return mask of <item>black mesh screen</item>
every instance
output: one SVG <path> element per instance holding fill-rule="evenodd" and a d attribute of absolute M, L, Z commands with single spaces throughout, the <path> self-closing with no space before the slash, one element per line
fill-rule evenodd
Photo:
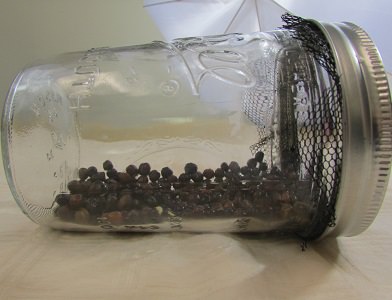
<path fill-rule="evenodd" d="M 296 16 L 286 14 L 281 17 L 285 23 L 283 28 L 289 30 L 293 38 L 298 39 L 306 50 L 329 75 L 332 83 L 329 87 L 324 88 L 318 100 L 314 101 L 307 111 L 303 112 L 303 125 L 298 130 L 298 151 L 301 162 L 309 173 L 315 184 L 317 192 L 312 195 L 314 204 L 318 207 L 312 227 L 301 235 L 306 239 L 313 239 L 322 234 L 327 226 L 335 226 L 335 207 L 341 175 L 342 151 L 342 91 L 339 76 L 337 72 L 334 58 L 328 42 L 323 34 L 315 24 Z"/>
<path fill-rule="evenodd" d="M 288 30 L 293 38 L 299 41 L 301 51 L 288 47 L 281 56 L 280 65 L 270 65 L 266 62 L 261 61 L 253 66 L 252 73 L 258 78 L 258 70 L 262 70 L 263 75 L 254 88 L 247 90 L 244 94 L 244 110 L 250 120 L 258 126 L 259 141 L 250 147 L 251 152 L 263 151 L 270 154 L 270 165 L 274 165 L 277 157 L 282 170 L 293 170 L 301 176 L 297 186 L 312 181 L 311 194 L 306 196 L 313 207 L 315 212 L 311 226 L 304 232 L 298 233 L 306 240 L 314 239 L 321 235 L 328 226 L 335 226 L 335 206 L 341 174 L 342 152 L 342 91 L 333 55 L 328 42 L 323 34 L 315 24 L 296 16 L 286 14 L 281 17 L 285 23 L 283 29 Z M 274 122 L 279 122 L 279 141 L 275 141 Z M 317 74 L 323 74 L 328 79 L 321 83 Z M 301 188 L 297 187 L 296 197 L 301 197 Z"/>

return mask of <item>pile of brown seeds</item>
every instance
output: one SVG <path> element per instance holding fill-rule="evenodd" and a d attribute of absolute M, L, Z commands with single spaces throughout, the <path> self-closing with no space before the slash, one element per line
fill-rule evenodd
<path fill-rule="evenodd" d="M 301 222 L 301 218 L 309 209 L 309 181 L 300 181 L 297 174 L 292 170 L 283 172 L 273 165 L 270 169 L 264 161 L 264 152 L 259 152 L 243 166 L 234 161 L 229 163 L 223 162 L 216 170 L 211 169 L 199 170 L 197 164 L 190 162 L 185 164 L 183 173 L 176 176 L 169 167 L 164 167 L 160 171 L 152 169 L 149 163 L 145 162 L 137 166 L 131 164 L 123 171 L 116 170 L 110 160 L 103 162 L 103 172 L 93 166 L 79 169 L 79 179 L 68 182 L 69 193 L 62 193 L 57 195 L 55 200 L 57 204 L 55 213 L 61 220 L 81 224 L 99 225 L 102 220 L 107 224 L 116 225 L 155 224 L 161 222 L 171 215 L 187 218 L 226 217 L 253 217 L 267 219 L 291 218 L 295 222 Z"/>

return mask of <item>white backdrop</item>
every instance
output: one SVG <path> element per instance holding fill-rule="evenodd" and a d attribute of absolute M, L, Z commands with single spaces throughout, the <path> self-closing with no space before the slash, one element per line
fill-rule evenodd
<path fill-rule="evenodd" d="M 86 50 L 93 47 L 110 46 L 122 46 L 143 43 L 163 38 L 143 7 L 143 0 L 41 0 L 0 0 L 0 107 L 2 108 L 7 91 L 14 77 L 23 67 L 37 60 L 53 56 L 64 52 Z"/>
<path fill-rule="evenodd" d="M 386 68 L 390 73 L 392 69 L 392 42 L 389 36 L 389 29 L 392 16 L 392 0 L 327 0 L 233 0 L 144 0 L 145 7 L 167 40 L 179 37 L 216 34 L 232 32 L 247 32 L 271 30 L 281 25 L 280 16 L 283 12 L 288 11 L 306 18 L 313 18 L 324 21 L 335 22 L 347 21 L 355 23 L 365 29 L 372 38 L 380 50 Z"/>

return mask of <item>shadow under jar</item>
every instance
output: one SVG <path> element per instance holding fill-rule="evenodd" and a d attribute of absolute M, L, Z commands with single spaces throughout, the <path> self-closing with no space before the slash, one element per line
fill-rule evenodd
<path fill-rule="evenodd" d="M 391 106 L 387 79 L 377 49 L 364 31 L 355 25 L 347 23 L 325 23 L 284 15 L 284 29 L 265 33 L 235 34 L 177 39 L 169 43 L 161 42 L 118 48 L 95 48 L 85 52 L 68 53 L 25 69 L 16 77 L 6 100 L 2 123 L 2 141 L 3 159 L 9 185 L 19 206 L 35 222 L 59 229 L 85 231 L 118 231 L 265 232 L 296 234 L 308 240 L 325 235 L 355 235 L 366 229 L 375 218 L 383 200 L 388 180 L 391 158 Z"/>

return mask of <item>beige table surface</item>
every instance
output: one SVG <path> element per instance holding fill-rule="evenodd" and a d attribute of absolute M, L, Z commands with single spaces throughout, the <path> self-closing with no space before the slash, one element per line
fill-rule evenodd
<path fill-rule="evenodd" d="M 310 245 L 306 252 L 302 252 L 298 240 L 276 239 L 263 239 L 227 234 L 81 234 L 53 231 L 36 225 L 23 215 L 13 200 L 1 171 L 0 176 L 0 299 L 56 300 L 71 299 L 83 300 L 152 299 L 308 299 L 347 300 L 392 299 L 392 186 L 376 221 L 369 230 L 356 237 L 349 238 L 327 239 Z M 142 0 L 122 1 L 86 0 L 80 1 L 14 0 L 0 0 L 0 35 L 2 39 L 0 62 L 1 71 L 0 94 L 3 100 L 13 75 L 25 65 L 37 59 L 64 52 L 99 46 L 137 44 L 154 39 L 160 39 L 158 31 L 152 24 L 142 7 Z"/>
<path fill-rule="evenodd" d="M 392 299 L 392 220 L 392 185 L 377 219 L 367 231 L 357 237 L 330 239 L 311 244 L 305 253 L 301 251 L 298 241 L 279 238 L 266 239 L 228 234 L 185 234 L 181 233 L 163 234 L 82 234 L 61 232 L 43 228 L 33 223 L 21 213 L 11 196 L 6 185 L 2 181 L 0 207 L 0 299 L 53 299 L 226 299 L 368 299 Z"/>

